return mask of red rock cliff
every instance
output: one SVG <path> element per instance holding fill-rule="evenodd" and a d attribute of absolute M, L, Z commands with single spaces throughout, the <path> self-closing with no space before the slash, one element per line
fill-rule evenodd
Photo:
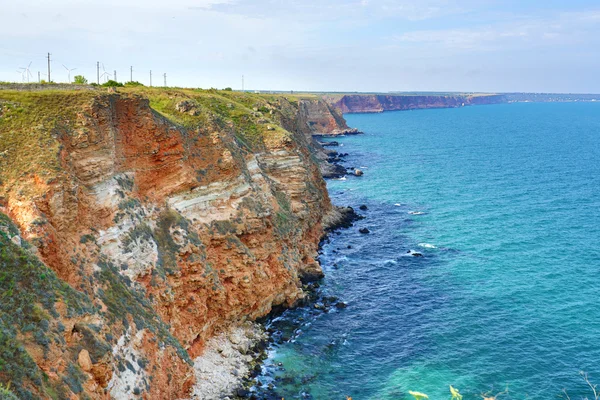
<path fill-rule="evenodd" d="M 22 291 L 45 286 L 41 279 L 55 283 L 47 289 L 53 304 L 38 304 L 34 297 L 23 300 L 28 307 L 45 315 L 34 321 L 30 332 L 16 317 L 6 327 L 14 334 L 12 339 L 29 363 L 22 374 L 2 368 L 0 353 L 0 382 L 12 381 L 12 387 L 22 398 L 50 398 L 54 392 L 66 398 L 135 398 L 158 399 L 189 397 L 199 377 L 192 361 L 202 354 L 208 339 L 244 322 L 266 315 L 276 305 L 291 306 L 304 296 L 300 279 L 319 276 L 322 272 L 316 261 L 318 243 L 323 234 L 322 216 L 332 209 L 320 171 L 311 156 L 301 109 L 311 104 L 294 104 L 283 98 L 219 92 L 151 91 L 144 95 L 55 92 L 35 93 L 0 92 L 0 210 L 14 220 L 0 225 L 6 252 L 2 262 L 13 283 Z M 35 267 L 37 272 L 25 282 L 20 274 Z M 5 316 L 18 312 L 7 305 L 3 310 Z M 323 127 L 341 123 L 323 118 Z M 39 325 L 44 339 L 35 336 Z"/>

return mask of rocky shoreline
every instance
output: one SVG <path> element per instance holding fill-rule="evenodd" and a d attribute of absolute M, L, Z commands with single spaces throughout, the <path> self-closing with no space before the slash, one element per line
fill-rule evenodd
<path fill-rule="evenodd" d="M 258 378 L 268 367 L 263 363 L 268 357 L 268 352 L 276 346 L 293 339 L 293 333 L 299 326 L 289 324 L 279 317 L 290 308 L 276 307 L 266 316 L 254 323 L 248 323 L 246 330 L 237 330 L 228 335 L 222 335 L 211 342 L 205 351 L 206 360 L 201 362 L 203 371 L 214 371 L 206 374 L 207 382 L 213 382 L 226 389 L 220 392 L 216 391 L 208 384 L 204 384 L 202 394 L 215 397 L 191 397 L 195 399 L 208 398 L 231 400 L 251 399 L 256 400 L 281 400 L 276 391 L 276 383 L 269 383 L 265 388 Z M 327 312 L 333 308 L 340 310 L 347 308 L 347 304 L 335 296 L 330 296 L 323 292 L 319 280 L 325 276 L 322 273 L 302 278 L 302 289 L 307 296 L 291 308 L 303 308 L 315 313 Z M 319 253 L 330 235 L 341 229 L 347 229 L 353 226 L 355 222 L 365 218 L 350 206 L 334 206 L 332 210 L 323 217 L 324 234 L 319 245 Z M 331 166 L 340 172 L 334 175 L 324 175 L 325 179 L 337 178 L 352 174 L 342 163 L 347 153 L 339 154 L 334 151 L 328 151 L 324 148 L 337 146 L 337 142 L 317 142 L 329 157 L 321 163 L 328 164 L 320 168 Z M 230 337 L 240 336 L 244 339 L 232 341 Z M 365 210 L 367 206 L 362 206 L 361 210 Z"/>

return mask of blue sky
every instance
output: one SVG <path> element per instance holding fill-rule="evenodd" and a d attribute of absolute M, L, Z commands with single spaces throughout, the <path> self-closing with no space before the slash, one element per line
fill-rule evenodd
<path fill-rule="evenodd" d="M 499 92 L 514 91 L 600 93 L 600 1 L 582 0 L 559 1 L 495 0 L 248 0 L 31 0 L 27 2 L 0 0 L 3 22 L 0 26 L 0 80 L 19 81 L 18 68 L 29 65 L 36 80 L 38 71 L 46 72 L 45 53 L 52 52 L 54 81 L 67 81 L 67 73 L 62 64 L 95 81 L 97 60 L 102 62 L 107 72 L 117 71 L 119 80 L 129 79 L 129 66 L 134 67 L 134 79 L 147 84 L 152 69 L 155 84 L 162 84 L 162 74 L 166 72 L 169 85 L 196 87 L 241 88 L 241 76 L 245 75 L 246 89 L 345 91 L 476 91 Z"/>

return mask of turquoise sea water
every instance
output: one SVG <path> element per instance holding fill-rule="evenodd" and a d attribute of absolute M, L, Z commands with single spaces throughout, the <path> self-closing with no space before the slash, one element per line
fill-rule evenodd
<path fill-rule="evenodd" d="M 331 308 L 328 312 L 311 309 L 290 310 L 272 325 L 292 339 L 274 347 L 260 381 L 274 385 L 276 394 L 285 398 L 344 399 L 408 399 L 407 390 L 426 392 L 432 399 L 449 399 L 448 384 L 459 388 L 467 399 L 480 399 L 482 393 L 510 392 L 503 399 L 557 399 L 565 387 L 573 400 L 590 394 L 578 372 L 587 370 L 591 380 L 600 383 L 600 141 L 600 103 L 535 104 L 531 103 L 346 116 L 349 125 L 364 131 L 364 135 L 335 139 L 343 145 L 336 150 L 350 154 L 345 165 L 362 168 L 366 175 L 327 182 L 334 204 L 369 207 L 353 228 L 334 234 L 323 247 L 321 259 L 326 275 L 320 289 L 324 295 L 335 295 L 348 304 L 346 309 Z M 407 250 L 420 251 L 425 257 L 412 257 Z M 357 232 L 362 226 L 372 230 L 367 236 Z"/>

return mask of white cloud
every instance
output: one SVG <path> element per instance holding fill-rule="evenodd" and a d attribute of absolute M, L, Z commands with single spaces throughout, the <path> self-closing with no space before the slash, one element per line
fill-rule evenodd
<path fill-rule="evenodd" d="M 391 37 L 392 45 L 397 47 L 418 46 L 424 46 L 423 50 L 431 51 L 441 49 L 446 52 L 495 51 L 501 50 L 503 51 L 528 48 L 536 48 L 546 46 L 561 46 L 583 42 L 598 42 L 598 31 L 600 27 L 597 22 L 600 12 L 595 11 L 584 13 L 561 13 L 545 18 L 520 18 L 514 22 L 505 22 L 458 29 L 420 30 L 406 32 Z"/>

